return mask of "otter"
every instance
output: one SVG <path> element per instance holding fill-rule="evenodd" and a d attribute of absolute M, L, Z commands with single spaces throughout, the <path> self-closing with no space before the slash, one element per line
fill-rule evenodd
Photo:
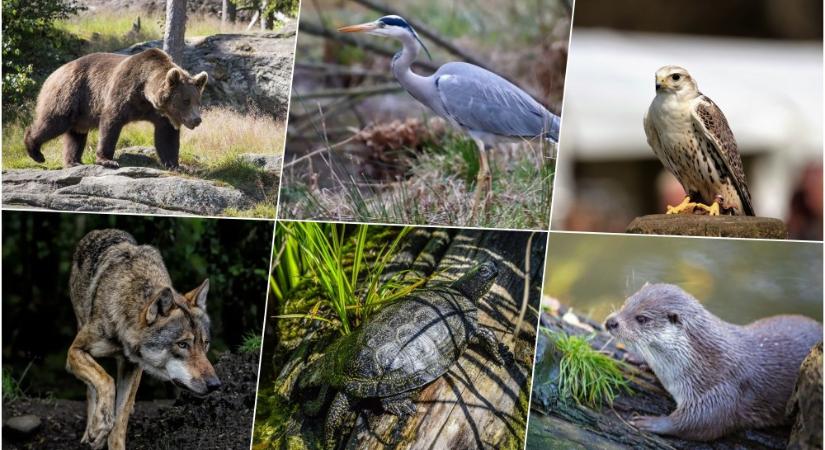
<path fill-rule="evenodd" d="M 768 317 L 744 326 L 727 323 L 710 313 L 692 296 L 677 286 L 666 284 L 647 284 L 626 300 L 621 310 L 608 316 L 604 325 L 608 332 L 644 359 L 677 403 L 675 411 L 668 416 L 639 416 L 630 422 L 640 430 L 696 441 L 711 441 L 737 430 L 781 425 L 785 423 L 785 406 L 792 393 L 800 366 L 812 347 L 822 341 L 822 324 L 797 314 Z"/>

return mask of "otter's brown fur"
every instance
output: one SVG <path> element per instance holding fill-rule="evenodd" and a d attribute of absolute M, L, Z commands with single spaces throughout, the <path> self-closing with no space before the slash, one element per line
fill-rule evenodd
<path fill-rule="evenodd" d="M 607 330 L 645 360 L 677 403 L 677 409 L 668 416 L 653 417 L 643 416 L 633 420 L 634 425 L 645 431 L 699 441 L 713 440 L 736 430 L 780 425 L 785 422 L 784 409 L 793 389 L 800 365 L 813 346 L 822 341 L 822 325 L 810 318 L 794 315 L 773 316 L 742 326 L 727 323 L 710 313 L 692 296 L 677 286 L 665 284 L 649 284 L 627 299 L 620 311 L 609 316 L 604 324 Z"/>
<path fill-rule="evenodd" d="M 38 95 L 35 120 L 26 131 L 24 140 L 29 156 L 37 162 L 45 162 L 40 146 L 57 136 L 64 135 L 63 164 L 68 167 L 80 164 L 88 133 L 91 129 L 101 128 L 95 163 L 109 167 L 118 167 L 113 159 L 116 144 L 123 126 L 132 121 L 149 121 L 155 126 L 155 146 L 161 162 L 168 168 L 178 167 L 179 131 L 181 124 L 191 129 L 200 124 L 200 101 L 208 76 L 203 72 L 193 77 L 174 63 L 166 53 L 158 49 L 149 49 L 132 56 L 106 53 L 92 53 L 63 65 L 48 77 Z"/>

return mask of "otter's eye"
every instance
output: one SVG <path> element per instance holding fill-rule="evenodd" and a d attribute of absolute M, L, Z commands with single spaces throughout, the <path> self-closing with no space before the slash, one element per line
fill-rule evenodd
<path fill-rule="evenodd" d="M 635 319 L 638 323 L 643 325 L 649 321 L 649 318 L 645 316 L 641 315 L 639 315 L 635 317 Z"/>
<path fill-rule="evenodd" d="M 681 78 L 679 74 L 674 74 L 670 77 L 675 81 L 677 81 Z"/>
<path fill-rule="evenodd" d="M 186 350 L 189 348 L 189 344 L 186 342 L 180 341 L 182 342 L 178 342 L 177 344 L 180 349 Z"/>

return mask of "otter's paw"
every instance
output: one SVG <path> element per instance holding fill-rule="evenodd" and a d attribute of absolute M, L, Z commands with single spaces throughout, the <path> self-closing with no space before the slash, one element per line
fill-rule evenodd
<path fill-rule="evenodd" d="M 116 161 L 109 159 L 102 158 L 98 157 L 96 160 L 96 164 L 107 168 L 114 169 L 118 169 L 119 165 Z"/>
<path fill-rule="evenodd" d="M 630 422 L 633 426 L 642 431 L 658 434 L 669 434 L 672 428 L 671 419 L 667 416 L 638 416 L 630 420 Z"/>

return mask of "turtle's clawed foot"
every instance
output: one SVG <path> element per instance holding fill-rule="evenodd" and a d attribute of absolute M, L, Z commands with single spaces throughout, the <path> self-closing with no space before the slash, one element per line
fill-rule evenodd
<path fill-rule="evenodd" d="M 672 206 L 668 205 L 666 214 L 671 214 L 692 213 L 693 211 L 699 204 L 692 202 L 690 196 L 686 196 L 680 204 L 676 206 Z"/>
<path fill-rule="evenodd" d="M 416 406 L 409 397 L 397 398 L 389 397 L 391 398 L 383 398 L 381 401 L 383 409 L 389 413 L 399 417 L 406 417 L 415 414 L 416 410 Z"/>

